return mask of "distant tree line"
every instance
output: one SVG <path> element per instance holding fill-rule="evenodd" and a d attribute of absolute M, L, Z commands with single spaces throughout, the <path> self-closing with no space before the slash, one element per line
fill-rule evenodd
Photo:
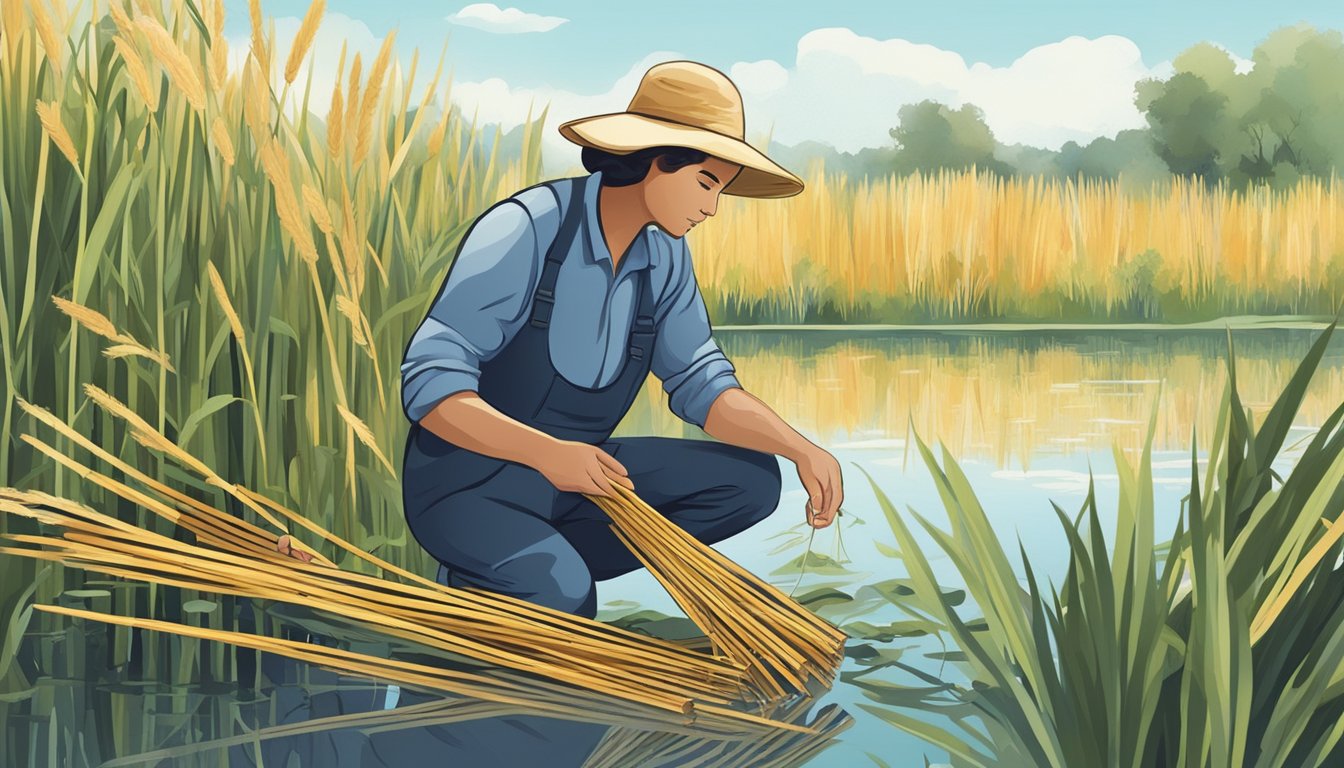
<path fill-rule="evenodd" d="M 1194 45 L 1173 59 L 1173 74 L 1167 79 L 1145 79 L 1136 84 L 1134 102 L 1146 119 L 1147 127 L 1121 131 L 1113 138 L 1100 136 L 1083 146 L 1069 140 L 1058 151 L 996 141 L 979 108 L 969 103 L 955 109 L 932 99 L 899 107 L 899 124 L 890 130 L 892 146 L 846 153 L 815 142 L 771 149 L 786 163 L 802 168 L 815 157 L 825 160 L 827 169 L 858 175 L 880 175 L 976 168 L 1008 176 L 1029 175 L 1112 180 L 1122 175 L 1127 185 L 1143 188 L 1174 175 L 1193 175 L 1212 185 L 1223 181 L 1240 190 L 1257 183 L 1283 189 L 1306 175 L 1326 177 L 1344 167 L 1344 42 L 1339 30 L 1317 30 L 1306 24 L 1276 29 L 1252 52 L 1253 69 L 1241 74 L 1227 52 L 1207 42 Z"/>

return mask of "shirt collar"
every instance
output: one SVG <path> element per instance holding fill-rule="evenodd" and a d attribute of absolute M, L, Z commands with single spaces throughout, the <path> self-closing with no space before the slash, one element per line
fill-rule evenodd
<path fill-rule="evenodd" d="M 584 191 L 585 221 L 589 247 L 585 249 L 587 261 L 594 264 L 599 260 L 613 261 L 610 252 L 602 235 L 598 206 L 598 193 L 601 186 L 601 170 L 592 173 Z M 651 266 L 651 244 L 649 240 L 653 233 L 648 230 L 657 227 L 652 223 L 642 230 L 621 262 L 620 268 L 626 268 L 626 262 L 630 262 L 628 269 L 636 270 Z"/>

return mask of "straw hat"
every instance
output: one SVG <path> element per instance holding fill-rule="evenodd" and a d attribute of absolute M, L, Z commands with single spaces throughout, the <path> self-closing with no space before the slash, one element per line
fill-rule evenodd
<path fill-rule="evenodd" d="M 728 77 L 714 68 L 691 61 L 671 61 L 655 65 L 645 73 L 626 111 L 571 120 L 559 126 L 560 134 L 574 143 L 618 154 L 627 154 L 640 149 L 664 145 L 693 148 L 744 167 L 723 190 L 724 194 L 758 198 L 779 198 L 799 194 L 804 186 L 801 180 L 746 143 L 744 110 L 740 93 Z"/>

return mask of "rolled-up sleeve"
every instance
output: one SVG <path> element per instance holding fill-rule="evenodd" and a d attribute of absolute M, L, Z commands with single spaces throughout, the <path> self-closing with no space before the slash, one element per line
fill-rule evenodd
<path fill-rule="evenodd" d="M 462 390 L 478 391 L 481 362 L 491 359 L 517 332 L 524 320 L 539 273 L 536 256 L 537 246 L 530 215 L 522 205 L 506 200 L 484 213 L 465 235 L 461 248 L 429 310 L 409 342 L 401 365 L 403 410 L 410 421 L 415 424 L 446 397 Z"/>
<path fill-rule="evenodd" d="M 712 403 L 726 389 L 740 386 L 734 367 L 715 341 L 705 305 L 697 284 L 688 248 L 683 237 L 679 246 L 672 249 L 673 257 L 669 282 L 655 312 L 656 333 L 651 366 L 653 373 L 661 380 L 668 395 L 670 410 L 682 420 L 703 428 Z"/>

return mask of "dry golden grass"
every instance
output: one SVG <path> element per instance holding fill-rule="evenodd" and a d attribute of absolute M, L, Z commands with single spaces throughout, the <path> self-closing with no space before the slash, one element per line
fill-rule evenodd
<path fill-rule="evenodd" d="M 77 322 L 86 329 L 116 343 L 103 351 L 106 356 L 114 358 L 133 356 L 149 359 L 171 372 L 176 372 L 165 353 L 148 348 L 127 334 L 120 332 L 110 320 L 95 310 L 57 296 L 52 296 L 52 300 L 62 312 Z"/>
<path fill-rule="evenodd" d="M 766 701 L 775 701 L 791 693 L 827 689 L 833 682 L 843 659 L 846 634 L 772 586 L 674 524 L 631 491 L 617 484 L 618 497 L 587 496 L 613 519 L 612 531 L 642 562 L 694 622 L 706 633 L 715 648 L 747 666 L 754 688 Z"/>
<path fill-rule="evenodd" d="M 264 27 L 264 23 L 259 0 L 249 0 L 249 14 L 251 27 L 251 55 L 258 65 L 266 81 L 269 81 L 270 65 L 270 55 L 267 45 L 266 33 Z"/>
<path fill-rule="evenodd" d="M 121 35 L 117 35 L 113 40 L 114 44 L 126 67 L 132 83 L 146 108 L 152 108 L 156 103 L 155 90 L 151 82 L 145 65 L 132 43 Z"/>
<path fill-rule="evenodd" d="M 141 16 L 136 19 L 136 25 L 144 36 L 159 63 L 163 66 L 172 81 L 195 110 L 200 113 L 205 107 L 205 90 L 196 68 L 171 35 L 157 20 L 149 16 Z"/>
<path fill-rule="evenodd" d="M 26 0 L 32 19 L 48 61 L 51 66 L 56 77 L 61 78 L 65 59 L 63 47 L 42 0 Z"/>
<path fill-rule="evenodd" d="M 36 110 L 45 133 L 51 141 L 68 161 L 77 173 L 81 172 L 80 162 L 73 140 L 64 125 L 60 113 L 59 102 L 45 103 L 39 100 L 36 105 Z"/>
<path fill-rule="evenodd" d="M 310 5 L 302 21 L 293 43 L 285 66 L 284 77 L 286 83 L 292 84 L 296 77 L 303 60 L 314 39 L 325 9 L 325 0 L 314 0 Z"/>
<path fill-rule="evenodd" d="M 697 271 L 712 316 L 754 308 L 760 317 L 788 322 L 811 316 L 827 301 L 846 319 L 882 315 L 888 323 L 901 318 L 988 318 L 1014 315 L 1048 320 L 1081 313 L 1104 318 L 1128 301 L 1135 285 L 1125 266 L 1149 250 L 1159 255 L 1151 290 L 1167 295 L 1168 310 L 1224 310 L 1221 315 L 1281 306 L 1295 313 L 1324 302 L 1336 308 L 1344 297 L 1344 282 L 1324 276 L 1344 274 L 1344 184 L 1308 178 L 1287 192 L 1260 190 L 1245 194 L 1180 178 L 1143 195 L 1125 193 L 1119 182 L 1004 179 L 985 173 L 949 173 L 856 181 L 816 168 L 808 175 L 806 192 L 786 200 L 723 199 L 715 221 L 690 235 Z"/>
<path fill-rule="evenodd" d="M 368 81 L 361 98 L 358 115 L 351 124 L 355 131 L 354 163 L 359 164 L 363 162 L 369 152 L 374 115 L 378 106 L 392 52 L 392 46 L 395 36 L 394 29 L 384 39 L 370 72 Z"/>

